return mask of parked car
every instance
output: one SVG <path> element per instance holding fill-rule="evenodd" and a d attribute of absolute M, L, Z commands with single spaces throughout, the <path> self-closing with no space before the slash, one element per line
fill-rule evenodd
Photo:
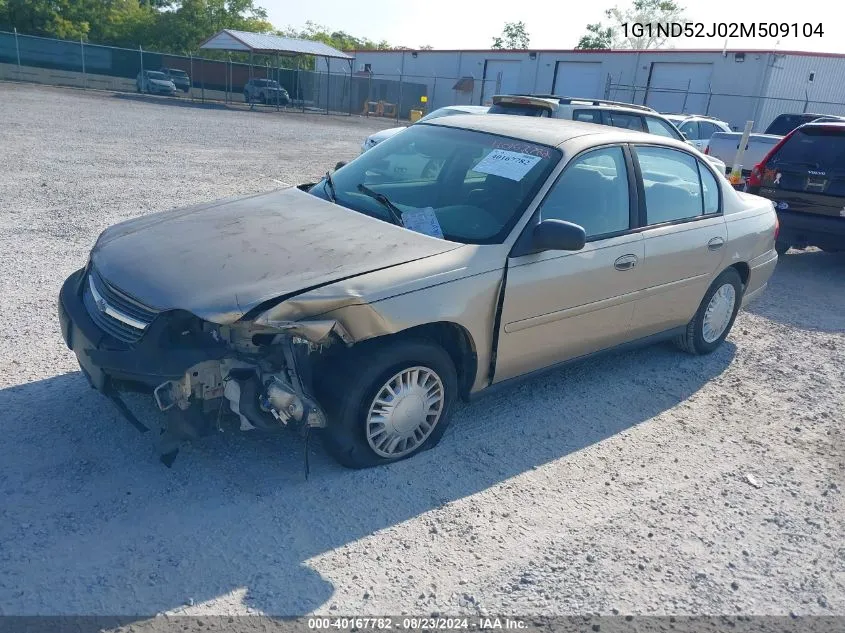
<path fill-rule="evenodd" d="M 707 150 L 711 136 L 717 132 L 732 132 L 729 124 L 716 118 L 704 115 L 684 114 L 676 114 L 664 113 L 664 117 L 672 123 L 683 134 L 685 139 L 694 147 L 703 152 Z"/>
<path fill-rule="evenodd" d="M 763 134 L 750 134 L 742 159 L 742 177 L 737 186 L 741 187 L 750 173 L 752 167 L 760 163 L 763 159 L 781 140 L 784 136 L 799 126 L 812 121 L 845 121 L 845 118 L 829 115 L 805 113 L 795 114 L 779 114 L 769 125 Z M 718 132 L 712 135 L 706 153 L 722 160 L 726 166 L 726 174 L 731 170 L 739 147 L 742 136 L 742 132 Z"/>
<path fill-rule="evenodd" d="M 248 80 L 244 87 L 244 101 L 248 103 L 255 101 L 265 104 L 287 106 L 290 102 L 289 92 L 274 80 L 257 78 L 253 78 Z"/>
<path fill-rule="evenodd" d="M 181 69 L 169 68 L 161 68 L 160 72 L 173 82 L 176 87 L 186 93 L 190 91 L 191 85 L 191 81 L 188 73 Z"/>
<path fill-rule="evenodd" d="M 136 78 L 136 87 L 138 92 L 152 94 L 174 95 L 176 91 L 175 83 L 160 71 L 145 70 L 147 71 L 140 72 Z"/>
<path fill-rule="evenodd" d="M 751 172 L 746 184 L 746 191 L 771 199 L 776 208 L 781 228 L 777 245 L 778 252 L 783 254 L 792 246 L 802 248 L 812 245 L 827 251 L 845 251 L 845 122 L 807 123 L 788 133 Z"/>
<path fill-rule="evenodd" d="M 551 95 L 497 95 L 492 98 L 491 114 L 514 114 L 526 116 L 541 116 L 594 123 L 649 133 L 682 141 L 687 141 L 674 124 L 651 108 L 641 105 L 595 99 L 584 99 Z M 727 166 L 719 159 L 714 157 L 709 160 L 724 174 Z M 694 146 L 693 142 L 689 140 L 689 144 Z"/>
<path fill-rule="evenodd" d="M 429 121 L 437 118 L 459 114 L 482 114 L 487 112 L 489 108 L 487 106 L 467 105 L 453 105 L 440 108 L 433 111 L 419 119 L 417 123 Z M 391 137 L 407 128 L 409 126 L 400 126 L 379 131 L 367 137 L 362 145 L 361 150 L 362 153 L 373 147 L 384 140 Z"/>
<path fill-rule="evenodd" d="M 63 336 L 92 385 L 120 404 L 120 390 L 145 389 L 168 414 L 164 436 L 191 437 L 217 429 L 220 413 L 230 410 L 242 429 L 319 429 L 330 454 L 347 467 L 364 467 L 400 460 L 436 444 L 443 435 L 457 397 L 469 398 L 527 375 L 615 348 L 673 338 L 686 353 L 707 354 L 721 346 L 741 306 L 761 295 L 776 264 L 776 214 L 769 200 L 736 191 L 689 145 L 667 137 L 568 121 L 467 115 L 444 117 L 409 127 L 316 183 L 139 217 L 108 228 L 96 240 L 86 266 L 67 278 L 60 292 L 59 315 Z M 412 153 L 442 161 L 442 168 L 426 179 L 368 184 L 370 166 L 393 155 Z"/>

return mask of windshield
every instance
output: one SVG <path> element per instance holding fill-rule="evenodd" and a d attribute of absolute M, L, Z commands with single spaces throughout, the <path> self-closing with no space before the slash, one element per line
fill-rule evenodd
<path fill-rule="evenodd" d="M 176 69 L 170 69 L 169 71 L 170 75 L 178 77 L 187 77 L 187 73 L 184 71 Z"/>
<path fill-rule="evenodd" d="M 167 78 L 163 73 L 155 71 L 148 71 L 146 76 L 150 79 L 161 80 L 167 80 Z"/>
<path fill-rule="evenodd" d="M 780 166 L 799 167 L 809 170 L 828 172 L 845 172 L 845 128 L 826 126 L 824 127 L 810 127 L 797 130 L 778 150 L 768 161 L 767 168 L 776 169 Z"/>
<path fill-rule="evenodd" d="M 439 237 L 438 232 L 446 239 L 463 243 L 485 244 L 502 242 L 527 207 L 561 156 L 559 150 L 544 145 L 468 130 L 423 124 L 412 126 L 367 151 L 332 175 L 336 203 L 386 221 L 393 221 L 386 205 L 360 189 L 359 185 L 384 196 L 401 212 L 404 226 Z M 325 199 L 331 199 L 330 189 L 324 180 L 310 189 L 311 193 Z"/>

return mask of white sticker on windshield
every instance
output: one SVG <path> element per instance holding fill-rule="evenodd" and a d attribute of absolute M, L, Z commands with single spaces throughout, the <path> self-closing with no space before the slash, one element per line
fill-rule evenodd
<path fill-rule="evenodd" d="M 444 236 L 433 208 L 431 207 L 425 207 L 427 208 L 404 211 L 402 215 L 402 220 L 404 227 L 410 230 L 434 237 L 443 239 Z"/>
<path fill-rule="evenodd" d="M 520 181 L 536 163 L 540 161 L 540 157 L 522 153 L 499 149 L 495 149 L 488 154 L 474 167 L 472 171 L 503 177 L 516 181 Z"/>

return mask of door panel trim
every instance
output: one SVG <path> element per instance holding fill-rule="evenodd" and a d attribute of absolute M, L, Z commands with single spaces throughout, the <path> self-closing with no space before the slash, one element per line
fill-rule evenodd
<path fill-rule="evenodd" d="M 507 323 L 504 328 L 505 333 L 515 333 L 526 329 L 585 314 L 599 310 L 620 305 L 637 298 L 637 293 L 643 291 L 638 291 L 629 293 L 553 312 L 535 316 L 520 320 Z"/>

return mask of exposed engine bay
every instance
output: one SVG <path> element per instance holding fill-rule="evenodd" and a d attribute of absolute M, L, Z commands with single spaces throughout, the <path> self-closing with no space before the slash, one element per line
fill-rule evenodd
<path fill-rule="evenodd" d="M 200 338 L 210 341 L 210 358 L 189 366 L 181 378 L 164 381 L 153 389 L 153 396 L 160 410 L 167 413 L 169 418 L 162 437 L 162 460 L 169 467 L 175 458 L 180 442 L 222 429 L 219 425 L 225 411 L 236 416 L 241 431 L 276 431 L 287 428 L 307 434 L 310 429 L 326 427 L 326 415 L 314 397 L 313 366 L 331 345 L 344 345 L 348 338 L 340 323 L 327 321 L 277 323 L 272 328 L 251 323 L 223 326 L 195 321 L 193 325 L 203 332 L 186 330 L 181 333 L 195 345 Z"/>

